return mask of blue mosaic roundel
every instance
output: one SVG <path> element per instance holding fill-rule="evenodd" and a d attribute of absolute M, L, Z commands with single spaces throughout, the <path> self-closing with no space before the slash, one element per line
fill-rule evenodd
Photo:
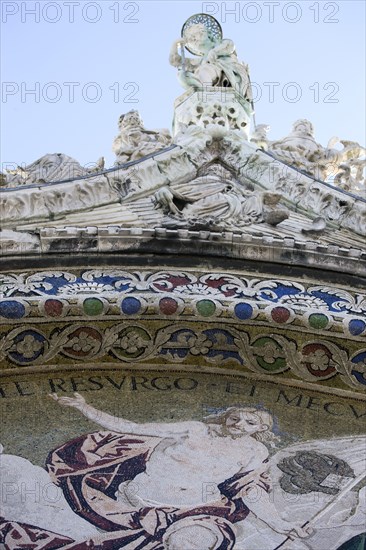
<path fill-rule="evenodd" d="M 17 335 L 14 340 L 14 349 L 9 353 L 9 357 L 19 363 L 31 363 L 43 354 L 46 340 L 43 335 L 32 329 L 26 329 Z"/>
<path fill-rule="evenodd" d="M 349 322 L 349 330 L 352 335 L 356 336 L 362 334 L 366 327 L 366 323 L 363 320 L 359 319 L 354 319 Z"/>
<path fill-rule="evenodd" d="M 0 303 L 0 316 L 4 317 L 8 319 L 17 319 L 22 318 L 25 314 L 25 306 L 21 303 L 17 301 L 13 300 L 7 300 Z"/>
<path fill-rule="evenodd" d="M 244 320 L 249 319 L 252 317 L 253 313 L 253 308 L 250 304 L 244 303 L 239 303 L 235 306 L 234 310 L 235 314 L 239 319 Z"/>
<path fill-rule="evenodd" d="M 126 314 L 130 315 L 138 313 L 141 308 L 141 301 L 136 298 L 132 297 L 128 297 L 123 300 L 121 305 L 121 309 L 124 314 Z"/>
<path fill-rule="evenodd" d="M 360 384 L 366 385 L 366 351 L 362 351 L 352 358 L 351 362 L 355 365 L 351 373 L 357 380 Z"/>

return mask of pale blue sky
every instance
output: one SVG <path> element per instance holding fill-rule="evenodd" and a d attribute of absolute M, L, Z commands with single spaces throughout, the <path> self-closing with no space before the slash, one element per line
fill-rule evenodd
<path fill-rule="evenodd" d="M 3 94 L 1 106 L 2 163 L 28 164 L 47 153 L 62 152 L 77 159 L 82 164 L 91 163 L 104 155 L 108 167 L 115 161 L 110 147 L 117 132 L 117 121 L 120 114 L 134 108 L 140 111 L 147 128 L 171 127 L 174 99 L 184 91 L 177 82 L 174 68 L 169 65 L 168 56 L 172 42 L 179 37 L 182 24 L 192 14 L 204 11 L 212 13 L 222 25 L 224 36 L 235 41 L 239 58 L 248 63 L 257 98 L 256 105 L 256 122 L 271 125 L 270 140 L 286 136 L 296 118 L 308 118 L 315 125 L 315 138 L 325 146 L 332 136 L 365 143 L 365 4 L 362 0 L 320 1 L 267 1 L 215 2 L 166 1 L 125 2 L 115 0 L 91 1 L 2 1 L 2 68 Z M 25 93 L 35 88 L 37 96 Z M 269 98 L 271 85 L 275 96 Z M 96 93 L 102 97 L 94 102 Z M 298 95 L 300 100 L 291 102 Z"/>

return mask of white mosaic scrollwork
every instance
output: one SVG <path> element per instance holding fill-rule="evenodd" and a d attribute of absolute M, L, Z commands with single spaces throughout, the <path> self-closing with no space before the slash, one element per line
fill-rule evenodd
<path fill-rule="evenodd" d="M 362 294 L 356 294 L 354 295 L 347 291 L 343 289 L 336 289 L 328 287 L 320 286 L 315 286 L 308 289 L 309 293 L 314 293 L 318 292 L 327 293 L 328 295 L 337 297 L 339 299 L 332 301 L 332 307 L 337 310 L 350 312 L 357 313 L 366 313 L 366 295 Z"/>

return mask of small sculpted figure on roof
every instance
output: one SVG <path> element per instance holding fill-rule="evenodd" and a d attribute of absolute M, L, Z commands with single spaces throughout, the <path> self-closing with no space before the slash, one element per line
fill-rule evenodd
<path fill-rule="evenodd" d="M 321 180 L 336 184 L 345 190 L 357 192 L 362 186 L 363 177 L 362 170 L 365 164 L 365 149 L 356 142 L 341 140 L 337 137 L 330 138 L 327 148 L 316 142 L 314 135 L 314 128 L 311 122 L 305 119 L 300 119 L 293 123 L 293 128 L 289 135 L 279 140 L 270 142 L 269 148 L 278 158 L 303 171 Z M 344 147 L 341 149 L 334 147 L 340 143 Z"/>
<path fill-rule="evenodd" d="M 170 145 L 171 141 L 170 133 L 167 129 L 157 130 L 148 130 L 144 128 L 143 122 L 137 110 L 132 110 L 127 113 L 120 116 L 118 125 L 119 125 L 120 134 L 115 139 L 113 145 L 113 151 L 116 155 L 116 163 L 117 165 L 136 160 Z"/>

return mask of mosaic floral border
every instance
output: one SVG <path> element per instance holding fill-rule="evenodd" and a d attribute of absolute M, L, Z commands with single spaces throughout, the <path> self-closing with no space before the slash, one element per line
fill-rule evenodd
<path fill-rule="evenodd" d="M 189 363 L 200 358 L 207 364 L 225 368 L 229 366 L 269 375 L 281 374 L 287 371 L 303 380 L 315 382 L 324 381 L 339 375 L 345 385 L 354 389 L 366 387 L 366 346 L 350 353 L 341 346 L 323 338 L 314 338 L 313 333 L 298 343 L 290 337 L 262 330 L 254 335 L 238 326 L 207 325 L 203 327 L 198 323 L 171 323 L 159 328 L 151 327 L 141 321 L 126 321 L 105 327 L 83 323 L 73 323 L 61 328 L 53 328 L 48 335 L 45 327 L 19 327 L 12 330 L 0 340 L 0 360 L 7 359 L 11 365 L 24 367 L 45 364 L 60 355 L 82 365 L 86 361 L 98 361 L 107 358 L 124 363 L 142 362 L 157 359 L 164 362 L 175 363 Z"/>

